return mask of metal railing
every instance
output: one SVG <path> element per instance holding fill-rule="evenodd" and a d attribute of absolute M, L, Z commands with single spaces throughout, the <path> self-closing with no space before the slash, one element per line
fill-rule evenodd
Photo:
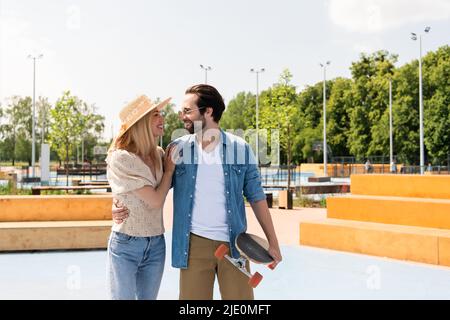
<path fill-rule="evenodd" d="M 288 165 L 281 165 L 283 166 L 278 166 L 262 167 L 262 165 L 259 169 L 260 171 L 261 181 L 264 186 L 278 186 L 287 185 L 288 177 Z M 301 177 L 300 166 L 295 165 L 291 165 L 291 186 L 299 185 Z"/>

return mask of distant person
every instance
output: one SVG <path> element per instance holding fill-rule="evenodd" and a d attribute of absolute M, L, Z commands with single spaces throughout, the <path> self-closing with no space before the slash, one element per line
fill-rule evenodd
<path fill-rule="evenodd" d="M 108 264 L 110 297 L 115 300 L 153 300 L 157 298 L 165 264 L 166 248 L 165 242 L 162 210 L 167 193 L 170 188 L 175 165 L 171 160 L 169 150 L 163 165 L 164 152 L 156 143 L 157 139 L 163 135 L 163 128 L 164 120 L 160 111 L 170 100 L 169 98 L 157 105 L 145 96 L 141 96 L 123 108 L 120 113 L 121 123 L 121 130 L 111 146 L 106 160 L 107 164 L 107 178 L 110 184 L 114 198 L 128 208 L 128 218 L 119 221 L 115 220 L 112 229 L 108 244 Z"/>
<path fill-rule="evenodd" d="M 428 163 L 427 171 L 430 172 L 432 172 L 432 164 L 430 163 Z"/>
<path fill-rule="evenodd" d="M 89 169 L 91 167 L 91 163 L 88 159 L 84 159 L 83 163 L 82 165 L 84 169 Z"/>
<path fill-rule="evenodd" d="M 373 167 L 369 159 L 368 158 L 365 164 L 365 169 L 366 173 L 372 173 L 373 171 Z"/>
<path fill-rule="evenodd" d="M 397 172 L 397 167 L 396 162 L 397 161 L 393 160 L 390 165 L 390 172 L 394 174 L 398 173 Z"/>

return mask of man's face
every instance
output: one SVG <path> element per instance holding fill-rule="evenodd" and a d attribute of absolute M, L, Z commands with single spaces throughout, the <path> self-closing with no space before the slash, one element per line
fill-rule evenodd
<path fill-rule="evenodd" d="M 206 124 L 204 116 L 200 114 L 199 108 L 197 104 L 198 97 L 194 94 L 186 94 L 182 106 L 182 108 L 179 114 L 182 121 L 183 121 L 185 129 L 191 134 L 195 132 L 195 130 L 201 129 L 194 126 L 194 122 L 201 121 L 202 125 L 201 128 L 202 130 Z"/>

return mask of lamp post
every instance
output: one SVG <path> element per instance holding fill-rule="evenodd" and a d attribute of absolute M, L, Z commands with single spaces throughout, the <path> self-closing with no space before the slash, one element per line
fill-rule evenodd
<path fill-rule="evenodd" d="M 411 33 L 411 39 L 415 41 L 419 38 L 419 114 L 420 148 L 420 173 L 423 174 L 424 172 L 424 147 L 423 124 L 423 105 L 422 82 L 422 34 L 417 35 L 416 33 Z M 431 28 L 427 26 L 424 30 L 425 34 L 429 32 Z"/>
<path fill-rule="evenodd" d="M 259 73 L 261 73 L 265 71 L 265 69 L 264 68 L 256 69 L 253 68 L 249 71 L 256 74 L 256 163 L 258 167 L 259 165 Z"/>
<path fill-rule="evenodd" d="M 207 72 L 211 70 L 212 70 L 211 66 L 205 66 L 201 64 L 200 63 L 200 67 L 205 70 L 205 84 L 207 84 Z"/>
<path fill-rule="evenodd" d="M 320 65 L 323 69 L 324 73 L 323 86 L 323 157 L 324 171 L 324 175 L 327 176 L 327 150 L 326 129 L 326 69 L 327 65 L 330 65 L 331 61 L 328 61 L 324 64 L 320 63 Z"/>
<path fill-rule="evenodd" d="M 392 110 L 392 81 L 393 80 L 389 79 L 389 128 L 390 148 L 390 164 L 394 163 L 393 162 L 393 129 Z"/>
<path fill-rule="evenodd" d="M 37 59 L 41 59 L 43 56 L 43 54 L 35 55 L 30 55 L 32 54 L 28 55 L 28 58 L 33 60 L 33 99 L 32 120 L 32 176 L 34 179 L 35 175 L 35 82 L 36 76 L 35 78 L 36 71 L 35 73 L 36 67 L 36 61 Z"/>

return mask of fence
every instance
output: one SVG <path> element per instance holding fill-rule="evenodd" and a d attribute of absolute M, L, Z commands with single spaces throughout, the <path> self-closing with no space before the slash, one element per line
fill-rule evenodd
<path fill-rule="evenodd" d="M 288 165 L 264 167 L 262 166 L 259 168 L 261 177 L 261 181 L 264 186 L 283 186 L 287 184 L 288 178 Z M 290 165 L 291 173 L 291 186 L 300 185 L 300 181 L 301 177 L 300 167 L 296 165 Z"/>

